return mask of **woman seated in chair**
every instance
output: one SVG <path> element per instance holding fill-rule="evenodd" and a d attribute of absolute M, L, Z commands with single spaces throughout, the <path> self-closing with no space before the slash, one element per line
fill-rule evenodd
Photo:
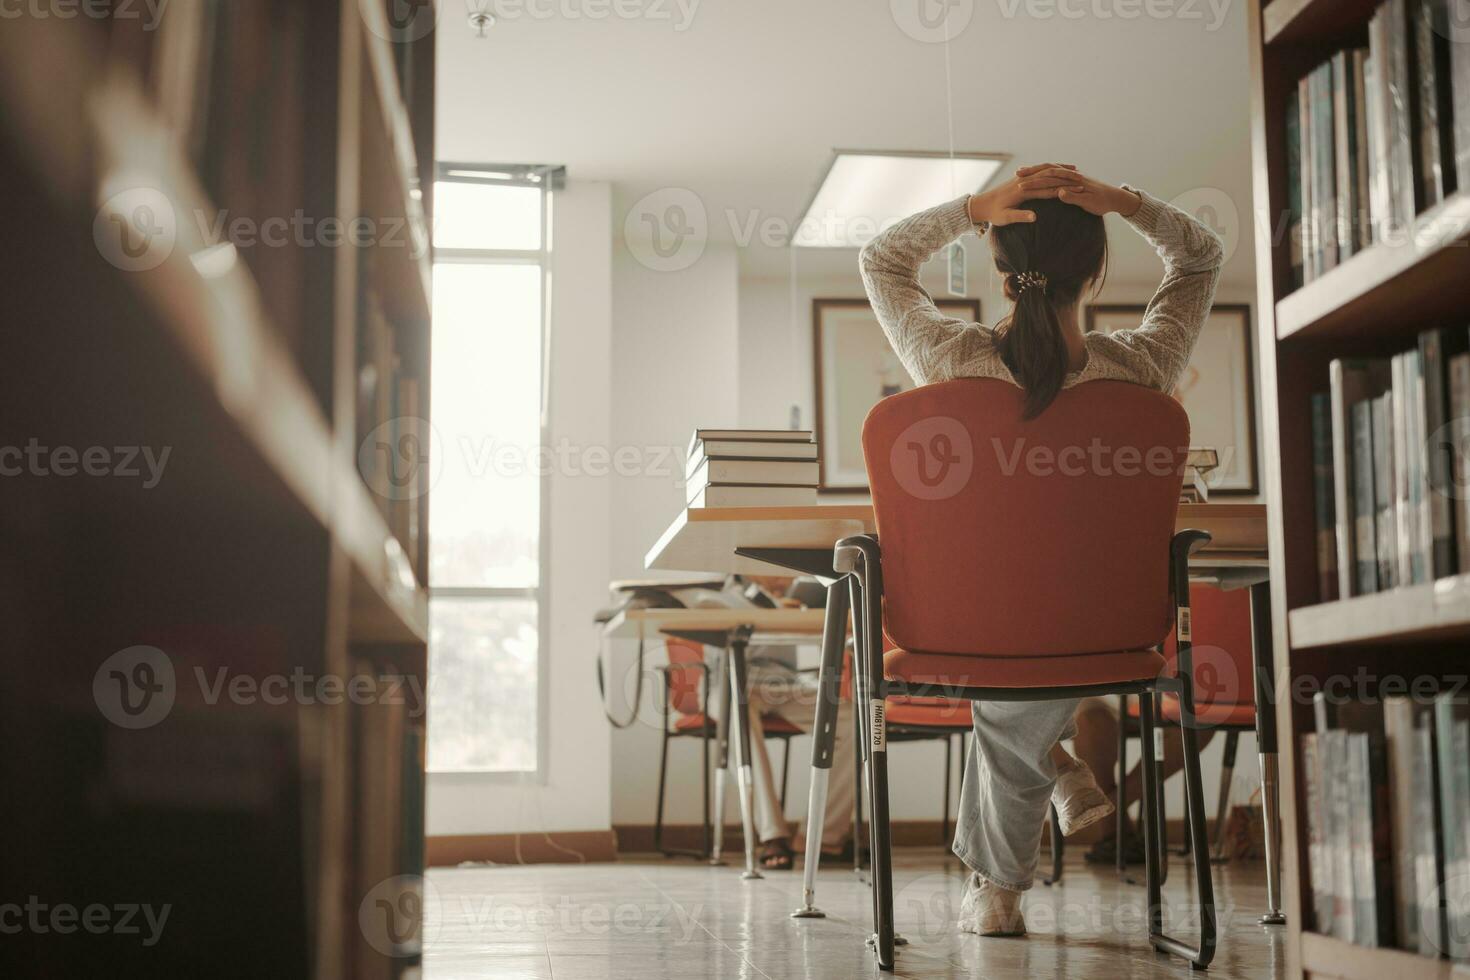
<path fill-rule="evenodd" d="M 1040 416 L 1064 387 L 1110 378 L 1170 393 L 1184 371 L 1213 300 L 1222 260 L 1221 243 L 1210 230 L 1180 210 L 1132 188 L 1102 183 L 1063 163 L 1022 167 L 1003 185 L 915 214 L 876 237 L 861 253 L 860 265 L 868 297 L 891 345 L 916 383 L 923 385 L 966 377 L 998 378 L 1023 388 L 1023 417 Z M 960 929 L 982 935 L 1024 935 L 1020 896 L 1032 884 L 1043 827 L 1054 790 L 1065 830 L 1075 830 L 1112 812 L 1087 768 L 1067 755 L 1057 743 L 1074 735 L 1075 699 L 1044 702 L 974 702 L 973 715 L 978 752 L 969 754 L 953 851 L 971 869 L 960 911 Z M 1164 264 L 1165 275 L 1137 328 L 1110 334 L 1084 333 L 1079 318 L 1080 298 L 1102 286 L 1108 253 L 1103 217 L 1118 213 L 1156 249 Z M 919 269 L 931 256 L 971 230 L 988 236 L 995 264 L 1014 308 L 995 328 L 942 315 L 920 283 Z"/>

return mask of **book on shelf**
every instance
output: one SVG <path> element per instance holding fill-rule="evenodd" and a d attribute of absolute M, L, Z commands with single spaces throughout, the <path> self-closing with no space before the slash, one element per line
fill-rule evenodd
<path fill-rule="evenodd" d="M 1435 891 L 1443 899 L 1445 916 L 1442 951 L 1452 959 L 1459 961 L 1470 960 L 1470 876 L 1470 701 L 1459 695 L 1441 694 L 1434 703 L 1435 740 L 1438 748 L 1439 806 L 1441 816 L 1443 857 L 1442 886 Z"/>
<path fill-rule="evenodd" d="M 1333 446 L 1332 397 L 1330 393 L 1318 392 L 1312 395 L 1312 439 L 1314 506 L 1320 601 L 1330 601 L 1339 597 L 1339 581 L 1336 505 L 1333 477 Z"/>
<path fill-rule="evenodd" d="M 1306 233 L 1303 218 L 1303 177 L 1301 139 L 1301 98 L 1298 87 L 1294 87 L 1287 93 L 1286 126 L 1286 152 L 1288 215 L 1287 238 L 1292 289 L 1298 288 L 1305 283 L 1304 258 Z"/>
<path fill-rule="evenodd" d="M 1470 160 L 1470 53 L 1454 41 L 1454 0 L 1384 0 L 1367 23 L 1367 47 L 1342 47 L 1305 72 L 1285 97 L 1285 139 L 1288 227 L 1302 230 L 1286 237 L 1293 288 L 1315 279 L 1378 240 L 1403 240 L 1417 215 L 1466 186 Z"/>
<path fill-rule="evenodd" d="M 1324 885 L 1332 889 L 1330 935 L 1365 946 L 1392 946 L 1394 937 L 1392 842 L 1386 738 L 1383 705 L 1377 702 L 1336 702 L 1324 693 L 1316 694 L 1313 705 L 1316 743 L 1326 747 L 1317 770 L 1323 782 L 1318 790 L 1327 792 L 1326 837 L 1332 871 Z"/>
<path fill-rule="evenodd" d="M 1324 740 L 1314 732 L 1302 735 L 1299 741 L 1302 776 L 1305 793 L 1309 872 L 1311 877 L 1311 907 L 1316 931 L 1329 935 L 1333 934 L 1333 902 L 1335 893 L 1332 883 L 1333 870 L 1330 859 L 1330 841 L 1328 833 L 1328 800 L 1329 790 L 1322 778 L 1322 773 Z"/>
<path fill-rule="evenodd" d="M 1455 156 L 1453 142 L 1449 4 L 1461 0 L 1413 0 L 1410 8 L 1413 19 L 1414 37 L 1413 44 L 1417 91 L 1419 161 L 1419 200 L 1423 209 L 1438 204 L 1456 189 Z"/>
<path fill-rule="evenodd" d="M 1311 395 L 1314 481 L 1320 601 L 1421 584 L 1465 571 L 1470 557 L 1470 502 L 1461 490 L 1470 478 L 1467 460 L 1455 448 L 1470 436 L 1470 329 L 1458 326 L 1422 330 L 1412 348 L 1387 358 L 1337 358 L 1328 365 L 1328 392 Z M 1336 584 L 1327 580 L 1335 568 Z"/>
<path fill-rule="evenodd" d="M 1373 474 L 1375 517 L 1375 548 L 1377 556 L 1377 589 L 1381 590 L 1395 587 L 1398 583 L 1397 574 L 1397 520 L 1393 477 L 1394 443 L 1393 408 L 1394 392 L 1390 389 L 1372 400 L 1372 456 L 1371 465 Z"/>

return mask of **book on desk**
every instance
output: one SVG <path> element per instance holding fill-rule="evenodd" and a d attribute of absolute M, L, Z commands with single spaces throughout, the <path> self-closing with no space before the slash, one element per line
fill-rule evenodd
<path fill-rule="evenodd" d="M 817 447 L 809 430 L 696 429 L 690 442 L 686 473 L 686 500 L 690 507 L 805 506 L 815 504 L 818 475 Z"/>

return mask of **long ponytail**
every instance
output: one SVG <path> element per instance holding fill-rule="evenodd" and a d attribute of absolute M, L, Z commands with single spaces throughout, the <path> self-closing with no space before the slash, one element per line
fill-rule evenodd
<path fill-rule="evenodd" d="M 1068 368 L 1068 355 L 1057 313 L 1043 286 L 1033 285 L 1019 290 L 1012 312 L 1005 322 L 1000 344 L 1002 358 L 1025 392 L 1023 418 L 1029 419 L 1036 417 L 1050 405 L 1062 388 Z"/>
<path fill-rule="evenodd" d="M 1107 241 L 1102 219 L 1075 206 L 1053 199 L 1036 199 L 1021 203 L 1020 208 L 1034 212 L 1037 220 L 996 227 L 990 232 L 991 246 L 997 269 L 1005 275 L 1005 292 L 1015 305 L 997 329 L 1000 356 L 1024 391 L 1023 419 L 1035 418 L 1049 406 L 1061 390 L 1068 372 L 1068 354 L 1057 309 L 1072 306 L 1090 283 L 1099 288 L 1107 270 Z"/>

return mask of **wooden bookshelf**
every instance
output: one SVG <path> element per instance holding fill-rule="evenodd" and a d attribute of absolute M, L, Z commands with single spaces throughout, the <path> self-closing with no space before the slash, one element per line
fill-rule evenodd
<path fill-rule="evenodd" d="M 363 1 L 225 3 L 169 6 L 154 32 L 103 18 L 14 18 L 0 34 L 0 230 L 8 265 L 7 354 L 0 403 L 9 445 L 167 448 L 167 465 L 153 486 L 136 479 L 29 471 L 0 481 L 0 608 L 10 649 L 26 651 L 0 698 L 0 736 L 29 748 L 0 762 L 0 779 L 28 794 L 2 826 L 17 847 L 6 877 L 20 890 L 61 900 L 153 902 L 173 906 L 165 941 L 149 948 L 107 937 L 68 941 L 32 934 L 9 946 L 47 975 L 202 975 L 218 971 L 254 976 L 397 977 L 421 970 L 410 944 L 389 955 L 358 915 L 384 878 L 421 872 L 423 705 L 395 701 L 427 686 L 427 485 L 390 500 L 359 453 L 377 427 L 428 417 L 432 186 L 434 33 L 414 42 L 411 63 L 388 40 L 386 5 Z M 176 687 L 167 716 L 136 731 L 117 724 L 103 707 L 101 666 L 114 653 L 143 644 L 165 652 Z M 277 245 L 208 234 L 217 217 L 246 218 L 258 227 L 299 212 L 312 222 L 364 220 L 402 233 L 354 245 L 300 237 Z M 120 263 L 102 237 L 137 214 L 107 202 L 140 187 L 172 209 L 169 244 L 154 262 Z M 198 60 L 196 117 L 185 128 L 162 94 L 183 50 Z M 208 688 L 215 676 L 252 683 L 301 676 L 309 685 L 287 700 Z M 361 347 L 370 308 L 380 310 L 391 371 L 364 372 Z M 330 692 L 358 676 L 378 685 L 365 704 Z M 252 72 L 253 42 L 273 52 L 270 72 Z M 235 169 L 222 177 L 212 151 Z M 221 19 L 189 20 L 204 7 Z"/>
<path fill-rule="evenodd" d="M 1433 583 L 1406 587 L 1293 609 L 1289 618 L 1293 645 L 1298 649 L 1349 645 L 1460 640 L 1470 639 L 1470 576 L 1454 576 Z"/>
<path fill-rule="evenodd" d="M 1371 246 L 1294 291 L 1287 242 L 1273 239 L 1274 220 L 1289 213 L 1285 106 L 1299 79 L 1340 48 L 1366 45 L 1367 25 L 1378 4 L 1370 0 L 1252 0 L 1248 10 L 1253 179 L 1258 291 L 1258 318 L 1265 489 L 1267 496 L 1283 819 L 1283 894 L 1286 917 L 1286 976 L 1365 980 L 1388 976 L 1404 980 L 1441 980 L 1458 973 L 1453 963 L 1400 950 L 1362 947 L 1314 931 L 1303 782 L 1298 761 L 1299 736 L 1313 730 L 1312 704 L 1297 694 L 1339 677 L 1443 677 L 1463 672 L 1465 639 L 1470 638 L 1470 579 L 1455 576 L 1430 584 L 1325 602 L 1319 592 L 1315 519 L 1311 395 L 1329 390 L 1328 367 L 1333 357 L 1388 356 L 1413 347 L 1418 332 L 1449 315 L 1463 322 L 1470 298 L 1463 248 L 1470 236 L 1470 198 L 1461 192 L 1418 218 L 1413 236 Z"/>

